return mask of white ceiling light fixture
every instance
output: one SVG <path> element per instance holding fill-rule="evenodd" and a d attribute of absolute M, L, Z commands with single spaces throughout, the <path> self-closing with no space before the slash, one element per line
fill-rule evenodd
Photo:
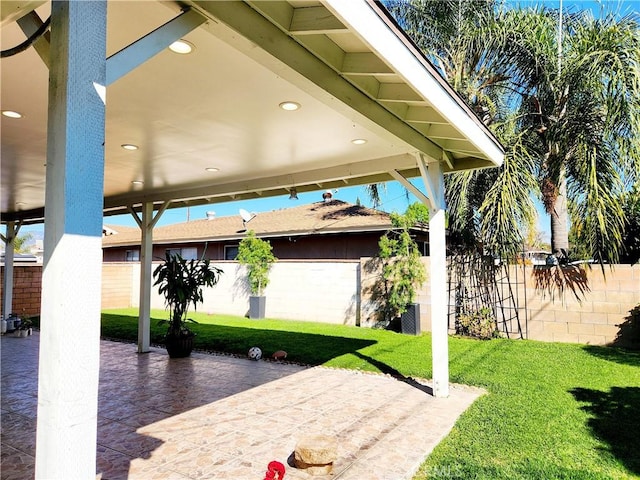
<path fill-rule="evenodd" d="M 169 46 L 170 50 L 175 53 L 184 55 L 189 54 L 195 49 L 194 45 L 187 41 L 182 39 L 174 42 Z"/>
<path fill-rule="evenodd" d="M 122 144 L 121 147 L 126 150 L 133 151 L 137 150 L 140 148 L 136 145 L 132 144 Z"/>
<path fill-rule="evenodd" d="M 144 182 L 143 181 L 135 180 L 131 182 L 132 184 L 132 185 L 136 186 L 140 186 L 144 185 Z"/>
<path fill-rule="evenodd" d="M 353 139 L 351 142 L 355 145 L 362 145 L 367 143 L 367 140 L 365 139 L 360 138 L 356 139 Z"/>
<path fill-rule="evenodd" d="M 299 103 L 291 101 L 286 101 L 279 104 L 280 108 L 286 111 L 295 111 L 301 108 L 301 106 Z"/>
<path fill-rule="evenodd" d="M 216 167 L 208 167 L 204 169 L 208 172 L 214 173 L 220 171 L 220 169 Z"/>
<path fill-rule="evenodd" d="M 8 110 L 4 110 L 0 113 L 2 113 L 2 115 L 9 118 L 18 119 L 22 118 L 23 116 L 22 114 L 16 111 Z"/>

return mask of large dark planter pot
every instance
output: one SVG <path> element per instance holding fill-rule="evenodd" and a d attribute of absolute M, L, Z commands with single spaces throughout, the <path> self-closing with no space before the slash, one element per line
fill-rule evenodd
<path fill-rule="evenodd" d="M 401 332 L 404 334 L 418 335 L 421 333 L 420 322 L 420 311 L 419 304 L 411 304 L 406 312 L 401 315 Z"/>
<path fill-rule="evenodd" d="M 167 335 L 165 339 L 165 346 L 167 350 L 168 354 L 170 358 L 184 358 L 190 356 L 193 349 L 194 343 L 194 335 L 182 336 L 169 336 Z"/>
<path fill-rule="evenodd" d="M 266 296 L 249 296 L 249 319 L 261 319 L 265 318 L 266 306 Z"/>

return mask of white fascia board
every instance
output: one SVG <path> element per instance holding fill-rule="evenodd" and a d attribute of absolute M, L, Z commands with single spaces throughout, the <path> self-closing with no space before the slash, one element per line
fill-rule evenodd
<path fill-rule="evenodd" d="M 504 153 L 501 146 L 476 123 L 460 104 L 460 100 L 452 96 L 423 64 L 423 60 L 417 57 L 386 23 L 380 17 L 367 0 L 323 0 L 324 5 L 356 34 L 402 78 L 431 104 L 433 108 L 453 125 L 498 167 L 503 163 Z"/>

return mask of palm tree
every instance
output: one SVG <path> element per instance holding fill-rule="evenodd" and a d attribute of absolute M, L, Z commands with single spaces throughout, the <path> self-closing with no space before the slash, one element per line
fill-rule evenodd
<path fill-rule="evenodd" d="M 491 0 L 470 2 L 414 0 L 393 2 L 389 8 L 448 80 L 493 130 L 506 147 L 505 165 L 500 169 L 451 175 L 447 184 L 452 226 L 475 227 L 484 241 L 499 248 L 516 240 L 533 217 L 530 195 L 539 193 L 551 218 L 552 250 L 568 252 L 568 213 L 590 246 L 593 259 L 617 258 L 622 240 L 624 217 L 619 200 L 625 182 L 638 182 L 640 162 L 640 33 L 637 17 L 629 15 L 619 18 L 612 14 L 596 20 L 589 10 L 565 15 L 561 24 L 558 11 L 539 7 L 531 9 L 503 9 Z"/>
<path fill-rule="evenodd" d="M 538 8 L 529 10 L 513 10 L 504 12 L 501 17 L 509 28 L 505 33 L 505 50 L 513 64 L 509 72 L 511 82 L 521 90 L 523 98 L 520 108 L 522 119 L 521 129 L 530 136 L 529 152 L 537 158 L 537 172 L 543 203 L 551 218 L 551 242 L 553 252 L 568 252 L 568 217 L 570 212 L 572 222 L 591 248 L 591 256 L 600 261 L 617 258 L 622 244 L 624 217 L 620 199 L 625 187 L 625 180 L 637 183 L 640 159 L 640 29 L 637 18 L 630 15 L 618 19 L 612 13 L 596 20 L 590 10 L 565 15 L 561 25 L 556 11 Z M 553 35 L 560 28 L 561 35 Z"/>
<path fill-rule="evenodd" d="M 529 155 L 527 146 L 528 138 L 520 132 L 517 113 L 513 106 L 519 102 L 519 92 L 513 88 L 503 54 L 504 32 L 496 25 L 496 12 L 500 4 L 492 0 L 460 1 L 400 0 L 388 3 L 390 11 L 447 80 L 505 146 L 505 164 L 499 169 L 479 170 L 448 175 L 445 179 L 450 229 L 465 250 L 481 239 L 485 249 L 501 255 L 513 254 L 521 244 L 524 231 L 535 219 L 535 209 L 530 195 L 537 190 L 534 158 Z"/>

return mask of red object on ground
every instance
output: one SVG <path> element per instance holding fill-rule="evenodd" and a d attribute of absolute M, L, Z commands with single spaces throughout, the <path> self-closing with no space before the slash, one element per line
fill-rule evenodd
<path fill-rule="evenodd" d="M 271 461 L 268 465 L 268 469 L 265 476 L 264 480 L 283 480 L 285 472 L 285 468 L 283 464 L 277 461 Z"/>

